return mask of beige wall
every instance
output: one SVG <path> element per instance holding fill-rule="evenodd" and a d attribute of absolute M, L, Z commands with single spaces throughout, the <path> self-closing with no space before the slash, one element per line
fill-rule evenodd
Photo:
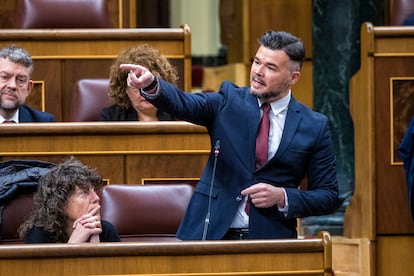
<path fill-rule="evenodd" d="M 219 13 L 218 5 L 220 0 L 171 0 L 170 5 L 171 5 L 170 26 L 174 27 L 178 27 L 182 24 L 186 23 L 190 26 L 192 35 L 192 56 L 213 56 L 217 55 L 220 45 L 220 29 L 218 11 Z"/>

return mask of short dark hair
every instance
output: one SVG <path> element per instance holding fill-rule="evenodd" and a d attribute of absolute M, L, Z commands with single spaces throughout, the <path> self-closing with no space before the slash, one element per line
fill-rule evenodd
<path fill-rule="evenodd" d="M 287 32 L 283 31 L 269 31 L 265 32 L 259 40 L 259 44 L 267 48 L 274 50 L 283 50 L 287 54 L 290 59 L 298 64 L 301 69 L 304 62 L 305 56 L 305 49 L 303 44 L 301 40 L 295 36 Z"/>

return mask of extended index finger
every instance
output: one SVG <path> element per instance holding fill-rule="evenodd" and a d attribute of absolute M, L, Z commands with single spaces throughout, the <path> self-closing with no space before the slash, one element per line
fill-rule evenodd
<path fill-rule="evenodd" d="M 136 71 L 137 70 L 142 71 L 143 69 L 143 67 L 139 65 L 135 64 L 121 64 L 120 67 L 121 69 L 128 70 Z"/>

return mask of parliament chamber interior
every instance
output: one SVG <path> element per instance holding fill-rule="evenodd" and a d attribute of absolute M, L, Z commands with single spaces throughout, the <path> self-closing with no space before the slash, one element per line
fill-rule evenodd
<path fill-rule="evenodd" d="M 414 27 L 405 22 L 414 16 L 414 1 L 396 0 L 371 0 L 364 3 L 331 6 L 324 0 L 144 0 L 95 0 L 91 1 L 27 0 L 4 0 L 0 8 L 0 48 L 13 44 L 27 49 L 34 61 L 34 90 L 27 99 L 26 105 L 54 114 L 57 122 L 0 125 L 0 162 L 5 163 L 12 160 L 38 160 L 56 163 L 71 155 L 98 170 L 106 184 L 100 192 L 103 217 L 117 226 L 121 237 L 121 243 L 26 245 L 17 236 L 17 229 L 31 210 L 33 192 L 17 193 L 11 198 L 0 197 L 0 275 L 280 275 L 369 276 L 414 275 L 414 264 L 410 262 L 414 254 L 414 226 L 408 206 L 406 180 L 402 162 L 398 155 L 398 146 L 414 112 L 411 101 L 414 91 Z M 286 30 L 300 37 L 305 45 L 306 53 L 300 81 L 294 88 L 294 97 L 312 108 L 324 111 L 328 101 L 337 100 L 326 91 L 344 92 L 342 110 L 331 109 L 327 116 L 336 122 L 338 112 L 348 114 L 351 127 L 335 129 L 336 140 L 350 133 L 350 156 L 338 155 L 338 169 L 349 166 L 344 179 L 353 179 L 341 190 L 344 203 L 335 215 L 298 221 L 300 239 L 230 241 L 180 241 L 174 236 L 210 153 L 211 143 L 207 128 L 181 121 L 162 121 L 149 124 L 137 122 L 99 122 L 99 111 L 110 104 L 107 94 L 110 64 L 122 50 L 135 45 L 147 44 L 161 51 L 177 69 L 179 75 L 177 86 L 191 93 L 201 93 L 218 90 L 223 80 L 230 80 L 240 86 L 249 85 L 250 65 L 257 49 L 257 37 L 269 29 Z M 194 47 L 211 38 L 204 31 L 206 22 L 215 21 L 219 29 L 209 27 L 222 46 L 214 54 L 196 55 Z M 355 74 L 332 76 L 334 69 L 323 67 L 324 62 L 334 64 L 342 72 L 346 66 L 354 68 Z M 323 51 L 317 47 L 329 42 L 347 54 L 328 58 L 330 47 Z M 178 11 L 179 24 L 171 25 L 172 11 Z M 197 5 L 209 6 L 202 16 Z M 343 42 L 345 36 L 355 42 L 351 46 Z M 344 25 L 331 14 L 344 16 Z M 343 36 L 344 30 L 354 32 Z"/>

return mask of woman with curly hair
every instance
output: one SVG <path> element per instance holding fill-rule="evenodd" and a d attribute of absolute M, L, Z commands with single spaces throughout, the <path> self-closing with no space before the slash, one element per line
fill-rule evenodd
<path fill-rule="evenodd" d="M 162 121 L 175 120 L 171 115 L 158 109 L 142 97 L 139 91 L 133 88 L 127 87 L 126 80 L 129 73 L 124 70 L 120 69 L 120 64 L 127 63 L 133 63 L 142 65 L 149 69 L 153 74 L 162 79 L 175 84 L 178 79 L 178 74 L 175 67 L 157 50 L 146 44 L 142 44 L 128 49 L 122 52 L 113 63 L 110 70 L 110 76 L 109 85 L 110 87 L 109 96 L 115 104 L 103 109 L 100 116 L 100 121 Z"/>
<path fill-rule="evenodd" d="M 116 242 L 121 240 L 115 228 L 111 223 L 101 220 L 99 198 L 95 191 L 102 183 L 100 175 L 93 169 L 83 164 L 72 156 L 66 161 L 51 168 L 49 172 L 40 178 L 38 189 L 33 198 L 34 205 L 32 215 L 20 226 L 19 233 L 21 238 L 27 243 L 80 243 L 89 242 L 93 243 L 102 242 Z"/>

